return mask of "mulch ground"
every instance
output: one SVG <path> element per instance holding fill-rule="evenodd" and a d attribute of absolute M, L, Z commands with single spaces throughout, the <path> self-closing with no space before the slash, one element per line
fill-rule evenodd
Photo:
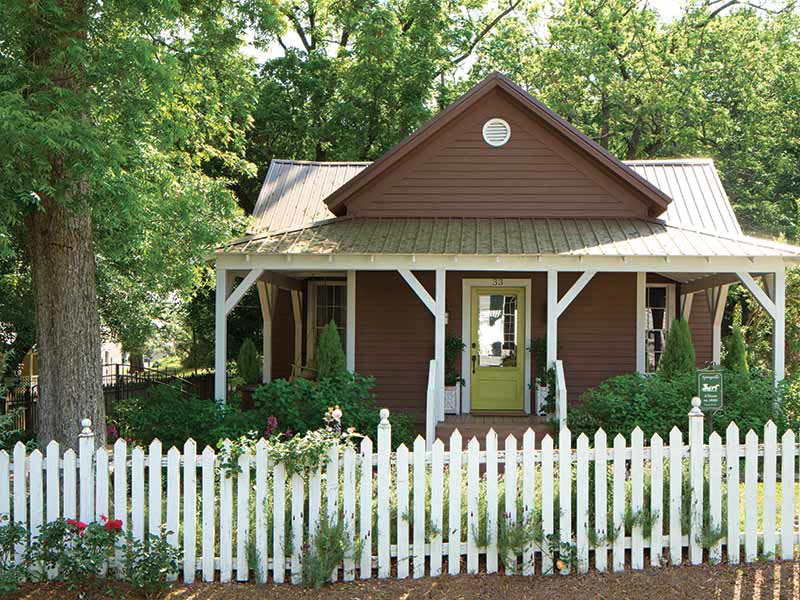
<path fill-rule="evenodd" d="M 411 580 L 373 580 L 333 584 L 318 591 L 289 585 L 213 584 L 194 584 L 190 586 L 177 586 L 162 596 L 162 600 L 415 600 L 604 600 L 608 599 L 655 600 L 770 600 L 775 599 L 800 600 L 800 562 L 780 562 L 740 566 L 681 566 L 615 574 L 592 573 L 580 576 L 528 577 L 497 575 L 469 575 Z M 104 599 L 132 600 L 141 598 L 120 587 L 86 592 L 69 591 L 60 584 L 29 586 L 21 592 L 10 596 L 13 600 L 96 600 Z"/>

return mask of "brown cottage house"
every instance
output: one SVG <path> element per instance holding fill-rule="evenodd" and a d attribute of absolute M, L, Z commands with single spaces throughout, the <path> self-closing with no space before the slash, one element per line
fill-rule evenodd
<path fill-rule="evenodd" d="M 432 440 L 434 431 L 492 417 L 529 424 L 540 411 L 531 347 L 534 340 L 546 339 L 544 360 L 557 371 L 555 416 L 564 424 L 568 407 L 584 390 L 618 373 L 652 371 L 663 348 L 666 331 L 674 316 L 688 316 L 699 366 L 719 361 L 722 314 L 729 284 L 741 281 L 775 319 L 774 368 L 776 382 L 784 377 L 785 266 L 800 260 L 800 248 L 743 235 L 711 160 L 687 159 L 621 162 L 501 75 L 493 74 L 374 163 L 327 163 L 272 160 L 258 200 L 251 232 L 217 250 L 216 395 L 225 398 L 226 316 L 254 283 L 258 286 L 264 320 L 264 379 L 289 376 L 291 368 L 312 358 L 318 331 L 334 318 L 345 342 L 348 369 L 377 377 L 376 391 L 380 405 L 412 415 Z M 445 338 L 454 334 L 466 343 L 459 366 L 465 383 L 458 398 L 444 391 Z"/>

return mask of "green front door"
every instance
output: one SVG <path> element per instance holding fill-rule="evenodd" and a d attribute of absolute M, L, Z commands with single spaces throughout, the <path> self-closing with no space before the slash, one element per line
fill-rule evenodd
<path fill-rule="evenodd" d="M 524 338 L 523 334 L 525 301 L 523 288 L 473 288 L 471 303 L 470 386 L 471 410 L 482 411 L 522 411 L 524 407 Z"/>

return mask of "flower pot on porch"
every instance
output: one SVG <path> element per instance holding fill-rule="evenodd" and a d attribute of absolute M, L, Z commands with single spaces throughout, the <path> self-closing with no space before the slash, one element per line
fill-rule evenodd
<path fill-rule="evenodd" d="M 534 385 L 535 393 L 535 400 L 536 414 L 540 416 L 547 416 L 548 412 L 546 407 L 549 390 L 549 386 L 543 385 L 539 385 L 538 383 Z"/>
<path fill-rule="evenodd" d="M 239 391 L 241 395 L 241 409 L 245 410 L 249 410 L 254 408 L 253 397 L 254 392 L 259 388 L 259 384 L 247 384 L 239 386 Z"/>
<path fill-rule="evenodd" d="M 460 407 L 461 384 L 457 384 L 452 386 L 445 386 L 444 391 L 444 410 L 446 414 L 458 414 Z"/>

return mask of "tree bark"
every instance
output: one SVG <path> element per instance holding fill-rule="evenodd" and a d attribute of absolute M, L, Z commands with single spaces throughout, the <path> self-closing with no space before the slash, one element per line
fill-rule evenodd
<path fill-rule="evenodd" d="M 105 441 L 105 411 L 102 389 L 100 325 L 95 281 L 96 267 L 92 244 L 91 218 L 88 210 L 75 212 L 52 199 L 42 197 L 43 210 L 34 212 L 26 221 L 29 243 L 34 300 L 37 317 L 37 339 L 39 359 L 39 383 L 40 389 L 38 439 L 43 446 L 53 439 L 66 447 L 77 448 L 81 419 L 90 418 L 99 444 Z"/>

